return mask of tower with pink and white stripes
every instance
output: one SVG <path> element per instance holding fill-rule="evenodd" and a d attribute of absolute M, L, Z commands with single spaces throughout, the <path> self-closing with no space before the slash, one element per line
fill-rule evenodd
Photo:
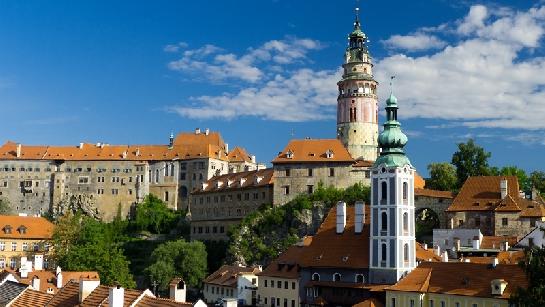
<path fill-rule="evenodd" d="M 338 83 L 337 128 L 337 136 L 348 150 L 354 159 L 370 161 L 375 161 L 378 154 L 378 103 L 377 90 L 378 82 L 374 80 L 372 70 L 373 66 L 372 59 L 367 47 L 367 36 L 361 29 L 359 18 L 359 9 L 356 7 L 356 17 L 353 30 L 349 35 L 349 45 L 346 50 L 343 67 L 344 71 L 342 78 Z"/>

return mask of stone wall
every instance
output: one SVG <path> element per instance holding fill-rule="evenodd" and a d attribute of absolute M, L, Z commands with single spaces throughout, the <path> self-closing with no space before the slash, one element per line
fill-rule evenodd
<path fill-rule="evenodd" d="M 430 209 L 437 214 L 440 224 L 440 228 L 444 229 L 448 227 L 448 217 L 445 211 L 449 207 L 452 202 L 452 199 L 436 197 L 417 195 L 415 195 L 415 208 L 416 212 L 426 208 Z"/>

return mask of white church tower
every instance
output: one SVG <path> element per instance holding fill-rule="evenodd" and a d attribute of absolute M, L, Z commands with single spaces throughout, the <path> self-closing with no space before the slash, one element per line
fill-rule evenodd
<path fill-rule="evenodd" d="M 400 124 L 397 120 L 397 99 L 392 93 L 386 102 L 387 121 L 383 124 L 384 128 L 377 139 L 382 151 L 372 167 L 371 182 L 371 220 L 370 249 L 370 283 L 393 284 L 416 267 L 415 242 L 414 168 L 405 154 L 403 149 L 408 140 L 406 135 L 400 130 Z"/>

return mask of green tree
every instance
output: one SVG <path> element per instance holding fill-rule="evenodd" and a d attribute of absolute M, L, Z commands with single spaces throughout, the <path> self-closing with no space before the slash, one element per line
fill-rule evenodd
<path fill-rule="evenodd" d="M 118 233 L 116 228 L 111 224 L 103 223 L 86 216 L 82 216 L 78 214 L 74 215 L 69 214 L 62 217 L 58 221 L 53 235 L 54 253 L 54 257 L 57 263 L 64 269 L 70 271 L 97 271 L 100 276 L 102 284 L 109 285 L 116 283 L 128 288 L 134 288 L 136 285 L 129 270 L 129 262 L 122 253 L 121 244 L 126 239 L 123 234 Z"/>
<path fill-rule="evenodd" d="M 430 174 L 430 178 L 426 182 L 426 188 L 435 190 L 448 191 L 455 191 L 458 181 L 456 173 L 456 168 L 452 164 L 445 162 L 442 163 L 433 163 L 429 164 L 427 168 Z"/>
<path fill-rule="evenodd" d="M 545 172 L 539 171 L 535 171 L 530 174 L 529 181 L 531 183 L 529 183 L 531 187 L 536 189 L 541 195 L 543 197 L 545 197 Z"/>
<path fill-rule="evenodd" d="M 140 230 L 146 230 L 157 234 L 169 232 L 171 228 L 175 227 L 178 220 L 178 215 L 173 210 L 169 209 L 163 201 L 152 194 L 148 194 L 142 203 L 137 205 L 135 221 L 136 227 Z"/>
<path fill-rule="evenodd" d="M 159 289 L 166 290 L 171 279 L 176 276 L 182 277 L 188 286 L 195 287 L 199 286 L 202 281 L 206 276 L 207 268 L 207 254 L 204 243 L 198 241 L 188 242 L 184 240 L 178 240 L 164 243 L 158 246 L 153 252 L 151 257 L 154 261 L 146 270 L 152 280 L 159 282 Z"/>
<path fill-rule="evenodd" d="M 458 143 L 458 151 L 455 152 L 452 157 L 452 163 L 456 168 L 456 172 L 458 180 L 458 187 L 462 186 L 469 176 L 481 176 L 489 174 L 489 169 L 488 160 L 491 156 L 490 152 L 487 152 L 481 147 L 476 144 L 473 139 L 469 139 L 466 143 Z"/>
<path fill-rule="evenodd" d="M 1 198 L 0 199 L 0 215 L 10 215 L 12 212 L 11 208 L 7 199 Z"/>
<path fill-rule="evenodd" d="M 527 276 L 529 284 L 527 288 L 518 288 L 509 300 L 510 305 L 522 307 L 538 307 L 545 306 L 545 249 L 540 247 L 533 247 L 527 250 L 525 258 L 520 264 Z"/>

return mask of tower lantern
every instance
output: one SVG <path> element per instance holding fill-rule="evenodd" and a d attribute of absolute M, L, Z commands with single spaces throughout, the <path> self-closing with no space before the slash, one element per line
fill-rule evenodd
<path fill-rule="evenodd" d="M 345 51 L 342 79 L 338 82 L 337 129 L 337 136 L 348 150 L 354 159 L 360 160 L 373 161 L 377 158 L 378 148 L 377 142 L 378 132 L 378 108 L 377 87 L 378 83 L 374 80 L 372 70 L 373 66 L 372 59 L 367 47 L 367 36 L 361 29 L 359 14 L 359 8 L 356 8 L 356 13 L 353 31 L 348 35 L 349 43 Z"/>

